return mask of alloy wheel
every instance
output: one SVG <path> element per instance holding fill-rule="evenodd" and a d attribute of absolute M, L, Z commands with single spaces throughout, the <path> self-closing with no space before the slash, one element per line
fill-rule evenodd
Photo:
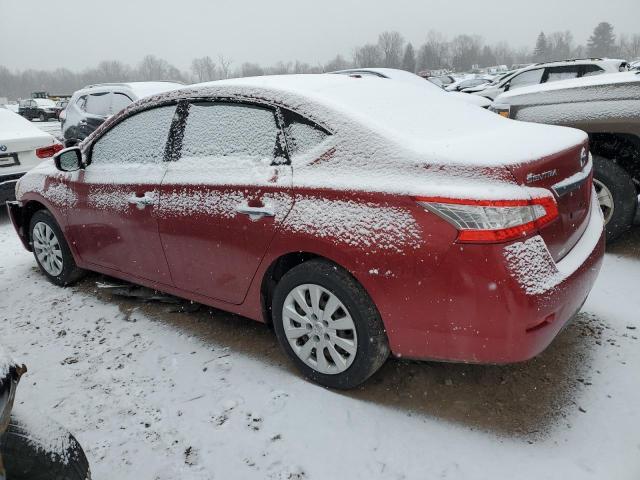
<path fill-rule="evenodd" d="M 609 189 L 605 184 L 594 178 L 593 181 L 598 201 L 604 217 L 605 224 L 607 224 L 611 219 L 614 213 L 615 208 L 613 195 Z"/>
<path fill-rule="evenodd" d="M 61 274 L 63 270 L 63 259 L 61 246 L 54 231 L 50 226 L 43 222 L 39 222 L 34 225 L 33 232 L 33 246 L 39 262 L 43 269 L 49 274 L 53 276 L 57 276 Z"/>
<path fill-rule="evenodd" d="M 296 287 L 290 291 L 284 302 L 282 314 L 284 332 L 291 347 L 300 360 L 316 371 L 325 374 L 340 374 L 349 368 L 355 359 L 358 343 L 355 325 L 350 313 L 338 297 L 324 287 L 314 284 L 304 284 Z"/>

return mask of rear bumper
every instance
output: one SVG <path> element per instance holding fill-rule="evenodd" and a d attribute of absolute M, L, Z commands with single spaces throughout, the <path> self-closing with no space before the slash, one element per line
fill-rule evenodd
<path fill-rule="evenodd" d="M 559 263 L 554 263 L 544 244 L 516 265 L 509 261 L 509 245 L 471 245 L 453 249 L 439 267 L 439 276 L 421 281 L 428 289 L 408 290 L 406 286 L 415 283 L 404 278 L 404 302 L 393 310 L 381 308 L 393 353 L 407 358 L 473 363 L 503 364 L 525 361 L 541 353 L 580 309 L 591 290 L 601 267 L 605 247 L 603 218 L 594 196 L 588 227 L 574 248 Z M 538 269 L 539 264 L 550 268 Z"/>
<path fill-rule="evenodd" d="M 1 204 L 9 200 L 15 200 L 15 189 L 17 181 L 27 172 L 21 172 L 19 173 L 15 173 L 0 175 L 0 204 Z"/>
<path fill-rule="evenodd" d="M 24 209 L 20 201 L 7 201 L 6 203 L 8 214 L 15 229 L 22 243 L 26 250 L 32 251 L 32 247 L 29 243 L 27 229 L 24 220 Z"/>

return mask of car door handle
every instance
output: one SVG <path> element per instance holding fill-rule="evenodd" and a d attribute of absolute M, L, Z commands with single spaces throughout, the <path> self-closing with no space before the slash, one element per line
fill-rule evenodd
<path fill-rule="evenodd" d="M 128 202 L 131 204 L 136 205 L 139 209 L 143 209 L 147 206 L 154 205 L 156 198 L 154 192 L 145 192 L 144 196 L 139 196 L 133 195 L 128 198 Z"/>
<path fill-rule="evenodd" d="M 258 207 L 252 207 L 245 204 L 241 204 L 236 207 L 236 211 L 241 214 L 248 215 L 253 221 L 258 220 L 265 217 L 274 217 L 275 213 L 272 207 L 266 205 Z"/>

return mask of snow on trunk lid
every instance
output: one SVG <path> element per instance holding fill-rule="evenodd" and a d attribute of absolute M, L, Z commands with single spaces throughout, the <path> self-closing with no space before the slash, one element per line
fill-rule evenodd
<path fill-rule="evenodd" d="M 587 225 L 589 216 L 592 187 L 592 163 L 589 156 L 587 144 L 581 144 L 565 151 L 530 162 L 511 166 L 509 168 L 519 184 L 528 187 L 544 188 L 552 192 L 557 202 L 559 215 L 557 220 L 545 226 L 540 232 L 554 260 L 559 261 L 569 252 L 582 236 Z"/>

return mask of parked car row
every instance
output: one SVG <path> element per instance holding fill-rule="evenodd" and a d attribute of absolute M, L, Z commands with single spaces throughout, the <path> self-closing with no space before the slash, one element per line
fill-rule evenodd
<path fill-rule="evenodd" d="M 607 228 L 607 239 L 612 242 L 637 222 L 640 200 L 640 72 L 632 71 L 531 86 L 506 93 L 498 96 L 491 109 L 505 117 L 517 120 L 573 127 L 588 132 L 591 152 L 594 160 L 594 183 Z"/>
<path fill-rule="evenodd" d="M 46 121 L 54 119 L 57 119 L 59 113 L 56 104 L 53 100 L 45 98 L 33 98 L 29 99 L 20 100 L 18 113 L 25 118 L 29 120 L 37 119 L 41 121 Z"/>
<path fill-rule="evenodd" d="M 109 117 L 117 113 L 138 99 L 159 93 L 183 87 L 184 85 L 172 82 L 130 82 L 128 83 L 107 83 L 88 86 L 74 93 L 65 109 L 60 116 L 63 137 L 66 146 L 74 145 L 83 140 Z"/>
<path fill-rule="evenodd" d="M 505 92 L 528 86 L 597 75 L 608 73 L 616 73 L 629 70 L 629 64 L 625 60 L 607 59 L 577 59 L 558 62 L 535 64 L 499 78 L 490 83 L 464 89 L 464 92 L 482 96 L 491 100 L 495 100 L 497 96 Z"/>
<path fill-rule="evenodd" d="M 169 91 L 138 101 L 107 119 L 79 145 L 65 149 L 27 173 L 16 185 L 17 200 L 7 204 L 16 232 L 46 278 L 60 287 L 74 283 L 89 269 L 271 324 L 284 351 L 305 376 L 327 387 L 354 388 L 375 373 L 389 356 L 472 363 L 509 363 L 528 359 L 542 352 L 581 307 L 595 282 L 604 254 L 603 217 L 592 188 L 593 169 L 586 133 L 574 129 L 512 121 L 467 103 L 421 80 L 394 80 L 392 72 L 371 70 L 372 75 L 359 73 L 276 76 L 221 81 Z M 73 102 L 98 92 L 91 88 L 75 96 Z"/>
<path fill-rule="evenodd" d="M 56 152 L 60 151 L 64 147 L 53 136 L 43 131 L 26 119 L 8 109 L 0 109 L 0 201 L 3 205 L 6 200 L 11 200 L 15 198 L 15 186 L 18 180 L 29 170 L 38 165 L 45 159 L 51 159 Z"/>

